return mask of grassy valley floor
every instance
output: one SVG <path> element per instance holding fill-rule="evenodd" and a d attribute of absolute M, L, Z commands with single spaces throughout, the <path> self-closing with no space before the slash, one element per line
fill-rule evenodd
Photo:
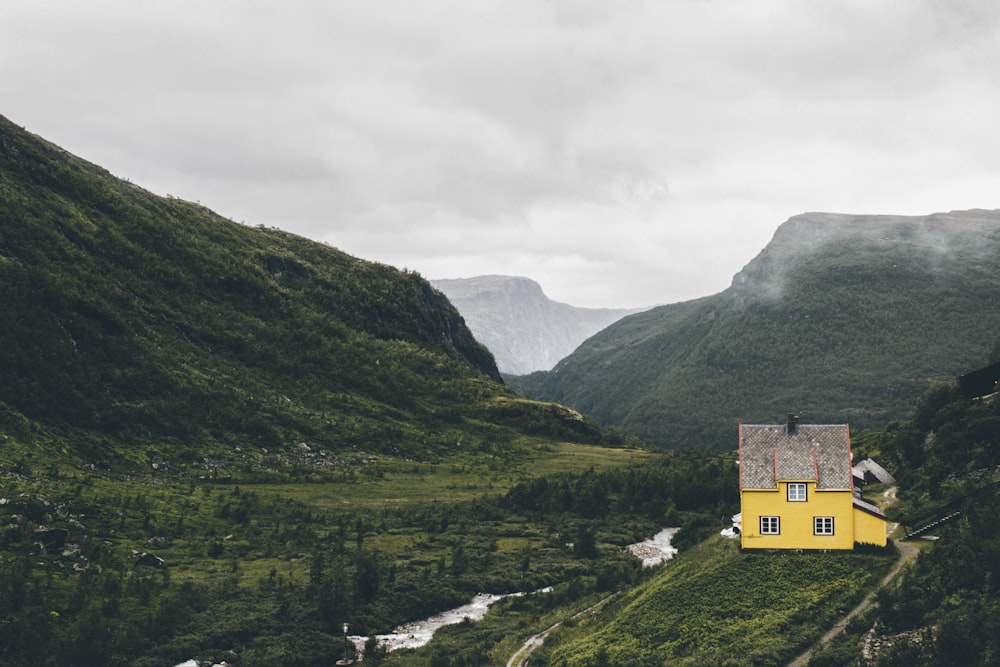
<path fill-rule="evenodd" d="M 441 463 L 409 461 L 360 453 L 338 456 L 335 466 L 238 464 L 188 465 L 159 462 L 147 473 L 106 471 L 68 464 L 42 448 L 30 449 L 8 438 L 0 459 L 0 641 L 9 664 L 152 665 L 176 664 L 192 657 L 241 665 L 319 665 L 340 657 L 340 623 L 349 622 L 353 633 L 374 634 L 467 602 L 478 592 L 508 593 L 556 586 L 539 604 L 560 607 L 638 578 L 638 561 L 620 547 L 655 532 L 658 522 L 624 508 L 621 515 L 606 514 L 615 498 L 597 495 L 585 511 L 525 512 L 505 502 L 507 491 L 532 480 L 550 478 L 571 506 L 588 490 L 646 469 L 652 477 L 669 473 L 661 453 L 561 443 L 524 441 L 504 455 L 476 452 Z M 459 654 L 482 655 L 501 640 L 491 636 L 463 647 Z M 501 607 L 515 609 L 538 601 L 512 600 Z M 530 611 L 531 622 L 545 615 Z"/>

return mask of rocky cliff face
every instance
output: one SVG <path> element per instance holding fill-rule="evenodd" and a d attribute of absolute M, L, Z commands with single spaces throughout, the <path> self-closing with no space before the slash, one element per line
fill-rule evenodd
<path fill-rule="evenodd" d="M 581 308 L 549 300 L 537 283 L 527 278 L 491 275 L 464 279 L 431 280 L 433 286 L 445 294 L 458 310 L 477 339 L 492 352 L 502 373 L 520 375 L 540 370 L 548 370 L 590 336 L 625 316 L 639 310 Z"/>

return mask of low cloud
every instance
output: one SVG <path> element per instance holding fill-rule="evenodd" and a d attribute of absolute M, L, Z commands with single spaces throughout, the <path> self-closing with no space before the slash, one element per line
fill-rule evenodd
<path fill-rule="evenodd" d="M 786 218 L 806 210 L 911 214 L 974 207 L 996 208 L 995 186 L 1000 176 L 1000 139 L 989 129 L 1000 111 L 998 8 L 992 2 L 915 1 L 811 3 L 777 0 L 578 2 L 312 2 L 304 0 L 143 3 L 109 0 L 88 3 L 9 0 L 0 7 L 0 113 L 72 151 L 157 192 L 197 200 L 235 220 L 277 226 L 336 245 L 353 254 L 443 278 L 490 273 L 527 275 L 539 281 L 552 298 L 582 306 L 639 306 L 697 297 L 722 289 Z"/>

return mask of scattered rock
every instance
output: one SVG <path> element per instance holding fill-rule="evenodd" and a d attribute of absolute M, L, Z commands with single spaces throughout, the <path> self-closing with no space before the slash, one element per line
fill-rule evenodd
<path fill-rule="evenodd" d="M 134 567 L 147 567 L 160 568 L 165 567 L 166 563 L 163 559 L 153 554 L 146 552 L 142 552 L 137 555 Z"/>
<path fill-rule="evenodd" d="M 873 664 L 883 652 L 898 644 L 903 644 L 913 647 L 922 647 L 930 630 L 925 628 L 896 634 L 889 634 L 880 620 L 876 620 L 872 627 L 865 635 L 862 642 L 862 656 L 866 664 Z"/>

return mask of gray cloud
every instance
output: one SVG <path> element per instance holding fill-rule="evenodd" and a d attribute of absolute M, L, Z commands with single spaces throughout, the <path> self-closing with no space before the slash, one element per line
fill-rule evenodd
<path fill-rule="evenodd" d="M 350 253 L 440 278 L 492 273 L 530 275 L 551 297 L 577 305 L 638 306 L 697 297 L 722 289 L 786 218 L 806 210 L 911 214 L 972 207 L 993 208 L 1000 169 L 1000 139 L 990 129 L 1000 110 L 1000 38 L 996 3 L 894 0 L 805 3 L 789 0 L 476 1 L 250 1 L 173 2 L 6 0 L 0 7 L 0 114 L 154 191 L 200 201 L 232 219 L 281 227 L 336 245 Z"/>

